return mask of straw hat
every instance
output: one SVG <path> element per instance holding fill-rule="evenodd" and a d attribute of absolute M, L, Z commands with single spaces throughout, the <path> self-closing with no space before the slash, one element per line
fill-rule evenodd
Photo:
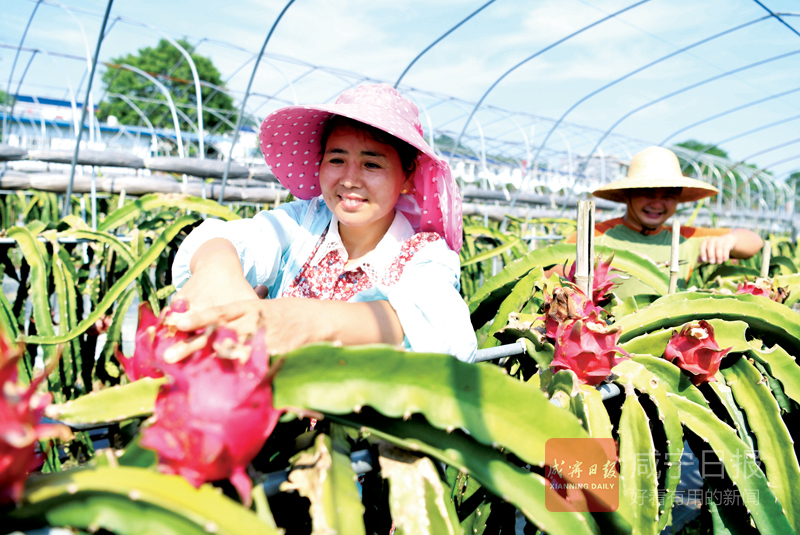
<path fill-rule="evenodd" d="M 421 232 L 435 232 L 445 238 L 450 248 L 458 253 L 462 244 L 462 206 L 460 193 L 447 162 L 439 157 L 425 141 L 416 105 L 387 84 L 361 85 L 343 92 L 333 104 L 288 106 L 277 110 L 266 117 L 261 125 L 260 140 L 261 150 L 272 171 L 279 180 L 296 198 L 307 199 L 320 195 L 319 170 L 322 150 L 320 136 L 325 122 L 333 115 L 340 115 L 380 129 L 411 145 L 419 151 L 414 174 L 414 192 L 400 197 L 395 208 L 404 213 L 413 228 Z"/>
<path fill-rule="evenodd" d="M 616 181 L 601 187 L 594 191 L 593 196 L 620 203 L 627 203 L 629 198 L 626 190 L 649 188 L 683 188 L 677 202 L 690 202 L 718 194 L 718 188 L 699 180 L 683 176 L 678 158 L 671 150 L 662 147 L 652 146 L 639 152 L 632 159 L 625 179 Z"/>

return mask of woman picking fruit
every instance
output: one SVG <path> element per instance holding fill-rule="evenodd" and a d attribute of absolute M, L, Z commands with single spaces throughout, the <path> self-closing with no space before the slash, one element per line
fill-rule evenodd
<path fill-rule="evenodd" d="M 408 350 L 447 353 L 467 362 L 473 360 L 477 343 L 466 306 L 458 291 L 460 270 L 458 253 L 462 240 L 460 195 L 447 163 L 439 158 L 424 140 L 416 106 L 387 84 L 361 86 L 344 92 L 333 105 L 292 106 L 276 110 L 263 121 L 260 136 L 261 149 L 275 176 L 298 200 L 246 220 L 230 221 L 208 220 L 191 233 L 180 248 L 173 265 L 173 281 L 192 308 L 173 322 L 178 329 L 189 331 L 224 322 L 242 334 L 253 333 L 259 320 L 265 327 L 269 350 L 279 354 L 311 342 L 328 341 L 351 345 L 386 343 L 403 346 Z M 188 353 L 206 342 L 200 336 L 175 350 Z M 260 301 L 254 287 L 265 285 L 269 298 Z"/>

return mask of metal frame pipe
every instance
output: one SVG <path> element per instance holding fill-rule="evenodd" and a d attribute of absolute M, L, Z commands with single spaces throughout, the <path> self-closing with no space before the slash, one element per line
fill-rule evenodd
<path fill-rule="evenodd" d="M 633 115 L 656 104 L 707 84 L 744 71 L 795 55 L 800 54 L 800 48 L 789 52 L 781 54 L 721 73 L 688 85 L 645 103 L 626 113 L 616 121 L 604 132 L 586 158 L 586 163 L 602 143 L 620 124 Z M 790 91 L 772 97 L 775 98 L 782 96 L 791 92 L 800 91 L 800 87 Z"/>
<path fill-rule="evenodd" d="M 178 119 L 176 107 L 168 89 L 163 84 L 150 74 L 136 67 L 127 64 L 123 64 L 119 67 L 133 72 L 142 76 L 154 84 L 160 90 L 167 100 L 172 116 L 176 137 L 177 146 L 180 158 L 184 158 L 185 156 L 180 126 Z"/>
<path fill-rule="evenodd" d="M 121 94 L 113 94 L 113 96 L 120 99 L 131 107 L 139 116 L 145 123 L 149 129 L 151 133 L 151 138 L 156 138 L 156 131 L 152 123 L 147 116 L 130 98 L 125 95 Z"/>
<path fill-rule="evenodd" d="M 30 26 L 42 0 L 38 0 L 35 5 L 27 22 L 21 38 L 20 43 L 17 48 L 8 79 L 7 88 L 4 99 L 4 110 L 2 128 L 2 141 L 7 144 L 7 117 L 12 114 L 13 106 L 9 109 L 9 100 L 11 93 L 11 85 L 16 65 Z"/>
<path fill-rule="evenodd" d="M 671 139 L 677 135 L 698 126 L 753 106 L 792 94 L 800 91 L 800 86 L 792 89 L 751 101 L 716 114 L 714 114 L 675 131 L 659 143 L 659 146 L 663 146 Z"/>
<path fill-rule="evenodd" d="M 734 170 L 733 173 L 734 175 L 738 175 L 741 179 L 744 186 L 744 197 L 745 209 L 748 210 L 752 209 L 752 202 L 751 189 L 749 177 L 745 176 L 741 170 Z"/>
<path fill-rule="evenodd" d="M 546 52 L 594 27 L 614 18 L 619 15 L 643 4 L 650 0 L 640 0 L 600 19 L 539 50 L 530 56 L 516 64 L 505 72 L 497 79 L 493 83 L 481 97 L 472 110 L 455 142 L 454 151 L 458 145 L 473 117 L 485 99 L 498 84 L 516 69 Z M 450 159 L 454 156 L 451 152 Z"/>
<path fill-rule="evenodd" d="M 692 49 L 734 32 L 770 18 L 770 16 L 764 16 L 736 26 L 695 42 L 680 49 L 665 55 L 634 70 L 629 72 L 622 76 L 589 93 L 580 99 L 564 112 L 558 120 L 553 125 L 550 130 L 546 135 L 535 156 L 534 160 L 538 159 L 540 153 L 544 148 L 555 130 L 567 116 L 579 106 L 588 100 L 621 82 L 654 66 L 666 60 L 684 53 Z"/>
<path fill-rule="evenodd" d="M 770 128 L 795 120 L 800 119 L 800 114 L 789 117 L 749 130 L 748 130 L 712 144 L 705 145 L 703 149 L 696 154 L 699 156 L 704 155 L 707 151 L 724 144 Z"/>
<path fill-rule="evenodd" d="M 255 63 L 249 82 L 242 100 L 240 111 L 237 117 L 237 121 L 232 140 L 222 179 L 218 201 L 222 204 L 224 197 L 224 192 L 230 169 L 234 147 L 237 142 L 248 97 L 250 93 L 254 79 L 258 69 L 261 58 L 272 35 L 275 29 L 285 13 L 295 0 L 289 0 L 277 17 L 266 37 Z"/>
<path fill-rule="evenodd" d="M 149 26 L 147 27 L 154 30 L 177 49 L 187 61 L 190 67 L 193 76 L 195 88 L 197 113 L 197 127 L 199 147 L 199 159 L 205 159 L 205 153 L 203 116 L 203 101 L 200 81 L 196 65 L 188 51 L 175 40 L 162 32 Z M 186 118 L 193 127 L 192 121 L 187 116 Z"/>
<path fill-rule="evenodd" d="M 113 0 L 108 0 L 105 12 L 98 35 L 98 39 L 87 85 L 86 96 L 84 102 L 78 135 L 76 139 L 75 148 L 71 164 L 70 176 L 64 200 L 64 206 L 62 210 L 62 218 L 69 214 L 75 168 L 77 163 L 78 156 L 85 118 L 88 104 L 91 98 L 92 83 L 94 76 L 101 46 L 108 18 L 113 2 Z"/>
<path fill-rule="evenodd" d="M 22 32 L 22 36 L 19 41 L 16 54 L 14 54 L 14 60 L 11 64 L 11 70 L 8 74 L 8 83 L 3 104 L 4 108 L 3 113 L 3 143 L 8 143 L 6 140 L 6 129 L 8 125 L 8 115 L 11 115 L 11 110 L 13 110 L 13 104 L 10 110 L 7 102 L 11 94 L 11 81 L 14 77 L 14 70 L 17 66 L 17 61 L 22 50 L 22 46 L 25 42 L 25 38 L 28 34 L 28 30 L 33 22 L 33 18 L 42 2 L 42 0 L 38 0 L 34 6 L 24 30 Z"/>
<path fill-rule="evenodd" d="M 737 182 L 734 174 L 730 170 L 726 171 L 726 175 L 731 181 L 732 186 L 730 202 L 730 210 L 737 210 L 737 201 L 738 193 Z"/>
<path fill-rule="evenodd" d="M 50 0 L 56 5 L 66 12 L 69 16 L 78 26 L 81 33 L 85 51 L 87 72 L 93 71 L 93 63 L 88 38 L 86 34 L 84 26 L 71 10 L 57 0 Z M 94 108 L 93 95 L 89 91 L 88 108 L 93 111 L 89 116 L 89 123 L 90 143 L 95 142 L 95 125 Z"/>
<path fill-rule="evenodd" d="M 717 211 L 720 212 L 722 211 L 723 198 L 724 196 L 723 190 L 724 186 L 724 182 L 722 178 L 722 175 L 713 163 L 709 165 L 709 171 L 712 172 L 717 179 L 717 187 L 719 191 L 716 199 Z"/>
<path fill-rule="evenodd" d="M 484 4 L 465 18 L 455 25 L 420 52 L 407 66 L 394 84 L 394 88 L 397 88 L 399 84 L 410 69 L 423 55 L 449 35 L 484 9 L 494 2 L 496 0 L 490 0 Z"/>

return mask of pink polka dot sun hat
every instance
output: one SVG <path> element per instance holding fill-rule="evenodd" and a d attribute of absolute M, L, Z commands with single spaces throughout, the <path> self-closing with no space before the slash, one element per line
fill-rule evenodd
<path fill-rule="evenodd" d="M 376 127 L 408 143 L 419 150 L 414 175 L 414 191 L 407 195 L 401 195 L 396 206 L 407 218 L 417 232 L 435 232 L 445 238 L 449 247 L 458 253 L 462 244 L 462 207 L 460 194 L 447 162 L 437 156 L 424 139 L 416 105 L 387 84 L 361 85 L 343 92 L 332 105 L 289 106 L 275 111 L 264 119 L 260 133 L 260 147 L 267 163 L 280 182 L 297 198 L 306 200 L 320 195 L 319 172 L 322 128 L 326 120 L 336 114 Z"/>

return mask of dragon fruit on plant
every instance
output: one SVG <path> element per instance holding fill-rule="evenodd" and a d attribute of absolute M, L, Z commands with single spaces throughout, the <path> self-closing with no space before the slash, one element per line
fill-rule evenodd
<path fill-rule="evenodd" d="M 710 381 L 717 381 L 714 376 L 719 369 L 722 358 L 727 355 L 731 348 L 721 349 L 715 339 L 713 326 L 703 319 L 698 322 L 691 322 L 684 325 L 680 332 L 674 331 L 665 349 L 664 357 L 672 362 L 677 366 L 690 374 L 693 384 L 697 386 Z"/>
<path fill-rule="evenodd" d="M 0 334 L 0 504 L 19 501 L 29 472 L 42 464 L 41 456 L 35 453 L 35 444 L 37 440 L 49 438 L 59 438 L 66 441 L 71 438 L 71 431 L 63 425 L 48 425 L 39 423 L 46 407 L 51 401 L 51 394 L 38 394 L 35 390 L 47 374 L 43 374 L 34 379 L 28 387 L 17 383 L 17 365 L 22 352 L 17 348 L 11 348 L 4 335 Z"/>
<path fill-rule="evenodd" d="M 777 287 L 769 278 L 757 278 L 751 283 L 746 277 L 744 282 L 739 284 L 735 294 L 751 294 L 765 297 L 779 303 L 783 303 L 789 295 L 784 288 Z"/>
<path fill-rule="evenodd" d="M 575 287 L 566 286 L 555 288 L 551 296 L 545 292 L 545 302 L 543 308 L 545 316 L 546 336 L 552 340 L 557 340 L 557 330 L 561 324 L 579 319 L 587 318 L 593 313 L 599 317 L 603 311 L 595 306 L 593 302 L 588 297 Z"/>
<path fill-rule="evenodd" d="M 606 325 L 598 316 L 596 312 L 592 312 L 589 317 L 559 324 L 555 340 L 555 350 L 554 357 L 549 368 L 555 373 L 561 370 L 572 370 L 582 384 L 597 385 L 604 381 L 611 373 L 611 369 L 623 359 L 616 356 L 618 352 L 628 356 L 624 350 L 616 345 L 620 333 L 618 329 Z"/>
<path fill-rule="evenodd" d="M 595 262 L 594 275 L 592 285 L 592 301 L 596 304 L 606 299 L 606 295 L 617 283 L 612 280 L 620 276 L 617 275 L 610 275 L 614 253 L 604 263 L 599 255 Z M 570 282 L 575 283 L 576 267 L 576 263 L 573 263 L 570 268 L 567 274 L 567 278 Z"/>
<path fill-rule="evenodd" d="M 155 405 L 155 423 L 144 430 L 141 445 L 156 451 L 159 457 L 159 467 L 163 472 L 181 475 L 195 487 L 207 481 L 229 478 L 245 504 L 250 505 L 252 484 L 244 470 L 261 449 L 274 428 L 281 412 L 273 408 L 271 383 L 278 366 L 269 367 L 269 356 L 262 327 L 244 342 L 240 342 L 236 332 L 223 326 L 209 331 L 207 342 L 203 348 L 176 362 L 164 361 L 163 352 L 175 343 L 197 333 L 184 333 L 164 324 L 163 320 L 172 313 L 186 310 L 185 303 L 178 303 L 174 310 L 165 312 L 153 325 L 152 317 L 144 313 L 137 333 L 136 364 L 140 373 L 155 370 L 169 377 L 169 383 L 161 387 Z"/>
<path fill-rule="evenodd" d="M 135 381 L 142 377 L 163 377 L 165 368 L 170 364 L 164 358 L 165 351 L 178 342 L 183 342 L 193 334 L 178 330 L 163 323 L 171 314 L 180 314 L 188 311 L 188 303 L 184 300 L 177 300 L 168 307 L 164 308 L 158 318 L 153 312 L 149 304 L 145 302 L 139 305 L 139 318 L 138 327 L 135 339 L 135 348 L 133 357 L 126 357 L 117 347 L 116 357 L 123 367 L 129 379 Z"/>

